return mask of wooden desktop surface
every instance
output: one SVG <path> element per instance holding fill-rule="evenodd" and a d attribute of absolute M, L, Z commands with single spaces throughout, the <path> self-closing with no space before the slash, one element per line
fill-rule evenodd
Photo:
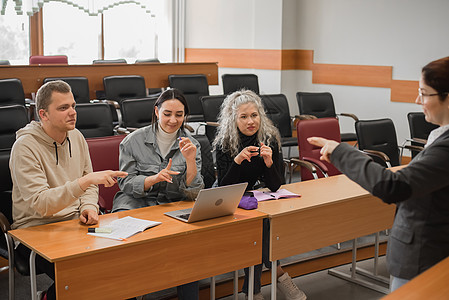
<path fill-rule="evenodd" d="M 449 299 L 449 257 L 439 263 L 415 278 L 392 293 L 381 299 L 385 300 L 411 300 L 434 299 Z"/>
<path fill-rule="evenodd" d="M 303 253 L 386 229 L 391 228 L 394 219 L 395 205 L 384 204 L 381 200 L 371 195 L 365 190 L 344 175 L 340 175 L 325 178 L 290 184 L 282 186 L 290 191 L 301 195 L 302 197 L 260 202 L 258 210 L 269 215 L 271 220 L 270 253 L 270 260 L 272 261 L 298 254 Z"/>
<path fill-rule="evenodd" d="M 218 85 L 218 64 L 215 62 L 206 62 L 202 63 L 151 63 L 129 64 L 112 64 L 78 65 L 4 65 L 0 65 L 0 79 L 11 78 L 19 78 L 22 82 L 26 97 L 31 98 L 31 93 L 35 93 L 43 83 L 43 80 L 48 77 L 62 77 L 83 76 L 88 78 L 91 99 L 95 99 L 96 95 L 95 92 L 103 90 L 103 77 L 117 75 L 140 75 L 144 77 L 147 88 L 160 88 L 169 86 L 168 79 L 168 75 L 175 74 L 202 74 L 206 75 L 209 85 Z"/>
<path fill-rule="evenodd" d="M 156 291 L 250 266 L 261 262 L 262 244 L 262 220 L 266 215 L 255 210 L 249 211 L 238 209 L 234 215 L 188 224 L 163 215 L 164 212 L 192 207 L 192 202 L 179 202 L 100 216 L 100 227 L 118 218 L 128 216 L 162 222 L 162 224 L 131 237 L 125 241 L 119 241 L 87 235 L 87 227 L 74 220 L 9 231 L 11 235 L 48 260 L 55 263 L 56 281 L 56 288 L 58 299 L 124 299 Z"/>

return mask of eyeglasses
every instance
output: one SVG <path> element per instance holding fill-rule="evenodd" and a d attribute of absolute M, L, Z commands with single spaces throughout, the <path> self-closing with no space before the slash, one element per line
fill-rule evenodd
<path fill-rule="evenodd" d="M 420 100 L 420 104 L 423 104 L 424 102 L 424 97 L 427 97 L 439 95 L 444 95 L 449 93 L 435 93 L 429 94 L 423 93 L 422 89 L 420 88 L 418 88 L 418 93 Z"/>

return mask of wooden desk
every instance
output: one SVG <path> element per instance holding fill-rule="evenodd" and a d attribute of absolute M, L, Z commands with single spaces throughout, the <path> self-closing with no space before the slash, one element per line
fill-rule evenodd
<path fill-rule="evenodd" d="M 449 257 L 439 263 L 415 278 L 403 286 L 381 299 L 388 300 L 411 300 L 434 299 L 449 299 Z"/>
<path fill-rule="evenodd" d="M 28 65 L 18 66 L 0 65 L 0 79 L 9 78 L 19 78 L 22 82 L 24 88 L 25 96 L 31 99 L 31 93 L 35 93 L 42 84 L 45 77 L 58 77 L 81 76 L 87 77 L 89 81 L 90 99 L 96 99 L 95 91 L 100 90 L 104 90 L 103 85 L 103 77 L 115 75 L 139 75 L 144 76 L 147 88 L 160 88 L 169 86 L 168 79 L 168 75 L 175 74 L 205 74 L 208 80 L 209 85 L 218 85 L 218 64 L 215 62 L 206 62 L 204 63 L 152 63 L 130 64 L 107 64 L 85 65 Z"/>
<path fill-rule="evenodd" d="M 104 226 L 115 219 L 129 215 L 139 218 L 162 222 L 162 224 L 129 238 L 125 241 L 117 241 L 87 235 L 87 227 L 75 220 L 10 231 L 11 235 L 42 256 L 55 264 L 57 299 L 124 299 L 145 294 L 258 264 L 261 262 L 262 244 L 262 220 L 266 215 L 257 211 L 247 211 L 238 209 L 234 215 L 188 224 L 163 215 L 163 212 L 191 207 L 193 202 L 179 202 L 100 216 L 100 226 Z"/>
<path fill-rule="evenodd" d="M 339 175 L 326 178 L 285 185 L 287 189 L 302 196 L 298 198 L 282 199 L 275 201 L 260 202 L 258 210 L 269 215 L 270 221 L 270 261 L 275 262 L 279 259 L 306 252 L 380 231 L 391 228 L 394 219 L 395 205 L 388 205 L 372 195 L 344 175 Z M 275 274 L 272 274 L 272 288 L 276 286 Z M 272 294 L 272 300 L 276 296 Z"/>

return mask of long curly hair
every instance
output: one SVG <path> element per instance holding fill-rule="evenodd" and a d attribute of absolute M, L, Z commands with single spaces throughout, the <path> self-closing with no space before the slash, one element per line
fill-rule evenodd
<path fill-rule="evenodd" d="M 260 98 L 257 94 L 250 90 L 240 90 L 228 95 L 222 103 L 218 119 L 219 124 L 213 145 L 214 149 L 220 148 L 225 152 L 229 151 L 232 156 L 236 156 L 239 152 L 240 139 L 237 126 L 238 110 L 241 105 L 249 103 L 255 104 L 260 118 L 260 125 L 257 136 L 257 142 L 263 142 L 268 146 L 276 144 L 280 150 L 280 135 L 278 130 L 267 116 L 265 112 L 264 107 Z"/>

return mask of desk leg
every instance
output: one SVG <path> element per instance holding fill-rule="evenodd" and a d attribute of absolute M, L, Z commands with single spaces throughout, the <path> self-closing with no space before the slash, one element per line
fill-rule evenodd
<path fill-rule="evenodd" d="M 253 300 L 254 292 L 254 266 L 250 266 L 252 267 L 249 267 L 248 290 L 248 300 Z"/>
<path fill-rule="evenodd" d="M 277 260 L 273 261 L 272 260 L 271 271 L 271 298 L 272 300 L 276 300 L 277 282 Z"/>
<path fill-rule="evenodd" d="M 210 291 L 210 299 L 214 300 L 215 298 L 215 288 L 216 284 L 215 277 L 214 275 L 212 278 L 211 276 Z"/>
<path fill-rule="evenodd" d="M 351 273 L 350 275 L 338 270 L 332 269 L 328 270 L 328 274 L 332 275 L 351 282 L 368 288 L 385 294 L 389 294 L 389 289 L 382 286 L 363 279 L 356 277 L 357 267 L 357 239 L 353 239 L 353 243 L 352 260 Z"/>
<path fill-rule="evenodd" d="M 35 261 L 36 253 L 33 251 L 31 251 L 29 260 L 30 268 L 30 272 L 31 290 L 31 294 L 32 300 L 38 300 L 37 297 L 37 291 L 36 272 L 36 266 Z"/>
<path fill-rule="evenodd" d="M 234 288 L 233 292 L 234 300 L 238 300 L 238 272 L 240 271 L 236 270 L 234 272 Z"/>

